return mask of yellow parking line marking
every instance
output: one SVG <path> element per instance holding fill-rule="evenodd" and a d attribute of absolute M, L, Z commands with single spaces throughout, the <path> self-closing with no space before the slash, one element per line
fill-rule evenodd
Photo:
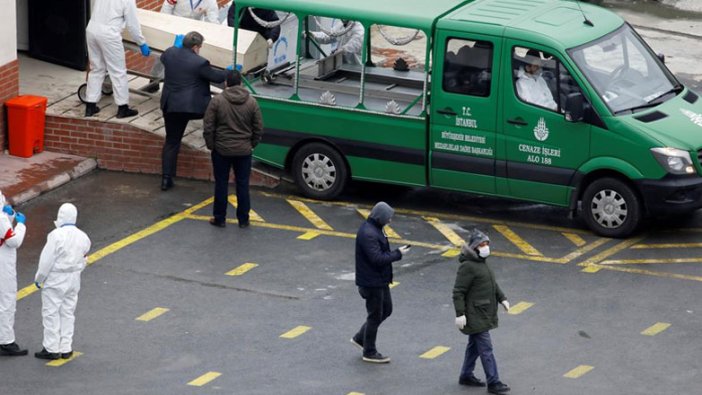
<path fill-rule="evenodd" d="M 303 334 L 311 329 L 311 327 L 305 326 L 298 326 L 280 335 L 280 338 L 291 339 L 295 338 Z"/>
<path fill-rule="evenodd" d="M 639 244 L 632 247 L 632 249 L 659 249 L 680 248 L 702 248 L 702 243 L 653 243 L 651 244 Z"/>
<path fill-rule="evenodd" d="M 187 385 L 200 387 L 205 385 L 222 375 L 222 373 L 214 371 L 210 371 L 191 381 L 187 383 Z"/>
<path fill-rule="evenodd" d="M 580 247 L 586 244 L 586 241 L 580 236 L 576 234 L 572 233 L 563 232 L 562 235 L 572 242 L 574 244 L 579 247 Z"/>
<path fill-rule="evenodd" d="M 46 366 L 55 367 L 59 367 L 67 363 L 72 361 L 76 358 L 83 354 L 83 353 L 75 351 L 74 351 L 72 356 L 68 359 L 59 359 L 50 361 L 46 363 Z"/>
<path fill-rule="evenodd" d="M 671 258 L 669 259 L 633 259 L 611 260 L 607 260 L 600 263 L 600 264 L 605 265 L 616 265 L 639 264 L 668 264 L 691 263 L 702 263 L 702 258 Z"/>
<path fill-rule="evenodd" d="M 455 248 L 451 248 L 442 254 L 442 256 L 448 258 L 452 258 L 458 256 L 460 253 L 460 249 Z"/>
<path fill-rule="evenodd" d="M 578 266 L 581 266 L 585 268 L 582 272 L 591 273 L 595 273 L 599 271 L 603 266 L 597 264 L 609 257 L 638 243 L 646 237 L 644 236 L 639 237 L 633 238 L 626 240 L 622 241 L 606 250 L 578 264 Z"/>
<path fill-rule="evenodd" d="M 258 266 L 258 264 L 254 263 L 245 263 L 233 269 L 226 273 L 225 274 L 229 276 L 240 276 L 244 274 L 254 268 Z"/>
<path fill-rule="evenodd" d="M 346 395 L 365 395 L 364 393 L 356 392 L 350 392 Z"/>
<path fill-rule="evenodd" d="M 179 213 L 173 215 L 129 236 L 103 248 L 88 256 L 86 264 L 90 265 L 107 256 L 142 239 L 160 231 L 186 218 L 191 215 L 196 211 L 212 203 L 214 199 L 209 198 Z M 21 300 L 37 291 L 37 287 L 33 284 L 20 289 L 17 294 L 17 300 Z"/>
<path fill-rule="evenodd" d="M 533 256 L 543 256 L 543 254 L 519 236 L 508 227 L 503 225 L 493 225 L 494 230 L 495 229 L 516 246 L 523 252 L 528 255 Z"/>
<path fill-rule="evenodd" d="M 394 288 L 400 284 L 400 282 L 399 282 L 394 281 L 389 284 L 389 288 Z"/>
<path fill-rule="evenodd" d="M 594 369 L 594 367 L 589 365 L 581 365 L 577 367 L 564 374 L 563 377 L 575 379 L 581 377 L 587 373 Z"/>
<path fill-rule="evenodd" d="M 261 222 L 265 222 L 265 220 L 253 210 L 250 210 L 249 213 L 250 221 Z M 228 200 L 231 205 L 236 208 L 238 203 L 238 201 L 236 195 L 228 195 Z"/>
<path fill-rule="evenodd" d="M 385 225 L 383 228 L 388 238 L 401 239 L 402 237 L 388 225 Z M 370 214 L 370 210 L 361 208 L 357 208 L 357 212 L 365 219 L 367 219 L 369 214 Z"/>
<path fill-rule="evenodd" d="M 135 319 L 135 320 L 140 321 L 147 322 L 156 318 L 162 315 L 170 310 L 171 309 L 161 307 L 157 307 L 143 314 Z"/>
<path fill-rule="evenodd" d="M 611 240 L 603 238 L 597 240 L 594 242 L 583 246 L 579 248 L 575 251 L 566 255 L 566 256 L 562 257 L 558 263 L 562 263 L 564 264 L 569 262 L 605 244 Z"/>
<path fill-rule="evenodd" d="M 523 301 L 520 301 L 520 302 L 509 308 L 508 314 L 512 315 L 516 315 L 520 314 L 534 305 L 534 303 L 527 302 Z"/>
<path fill-rule="evenodd" d="M 333 230 L 333 228 L 328 224 L 306 205 L 306 204 L 299 200 L 287 199 L 286 201 L 294 208 L 313 225 L 318 229 L 329 230 Z"/>
<path fill-rule="evenodd" d="M 670 327 L 671 325 L 670 323 L 658 322 L 657 323 L 648 328 L 641 332 L 642 335 L 650 336 L 654 336 L 664 331 Z"/>
<path fill-rule="evenodd" d="M 458 234 L 445 224 L 442 223 L 438 218 L 434 217 L 424 217 L 424 219 L 445 237 L 455 246 L 460 248 L 465 242 Z"/>
<path fill-rule="evenodd" d="M 297 239 L 304 240 L 311 240 L 321 235 L 320 234 L 320 233 L 313 231 L 308 231 L 297 237 Z"/>
<path fill-rule="evenodd" d="M 653 271 L 652 270 L 636 269 L 628 267 L 623 267 L 619 265 L 614 265 L 592 264 L 593 267 L 598 270 L 604 269 L 607 270 L 623 272 L 635 274 L 647 275 L 657 277 L 670 278 L 674 279 L 689 280 L 693 281 L 702 282 L 702 276 L 697 276 L 674 273 Z"/>
<path fill-rule="evenodd" d="M 434 359 L 445 353 L 450 350 L 450 347 L 440 346 L 436 346 L 422 354 L 418 357 L 425 359 Z"/>

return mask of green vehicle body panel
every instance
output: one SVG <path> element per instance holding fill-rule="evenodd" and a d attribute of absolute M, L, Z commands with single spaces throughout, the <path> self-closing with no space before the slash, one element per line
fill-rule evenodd
<path fill-rule="evenodd" d="M 254 158 L 289 170 L 295 151 L 308 141 L 323 141 L 342 153 L 354 179 L 439 188 L 534 201 L 573 208 L 591 175 L 605 175 L 625 178 L 633 185 L 639 182 L 663 182 L 670 176 L 650 151 L 656 147 L 671 147 L 688 151 L 697 172 L 685 180 L 698 179 L 702 169 L 697 153 L 702 149 L 702 98 L 693 103 L 683 98 L 688 90 L 654 108 L 628 115 L 613 114 L 569 55 L 569 50 L 597 40 L 622 28 L 625 23 L 621 17 L 601 7 L 580 2 L 582 13 L 576 2 L 559 0 L 384 0 L 331 1 L 327 0 L 239 0 L 236 4 L 293 12 L 299 16 L 316 15 L 361 21 L 367 30 L 372 23 L 419 29 L 429 36 L 431 51 L 431 84 L 427 111 L 420 116 L 398 116 L 357 109 L 324 106 L 299 100 L 258 96 L 266 128 L 263 142 L 255 150 Z M 525 104 L 516 96 L 511 55 L 514 47 L 532 48 L 552 54 L 570 74 L 597 115 L 600 123 L 567 122 L 562 114 Z M 442 78 L 447 42 L 452 39 L 489 41 L 493 48 L 490 96 L 480 97 L 455 94 L 443 91 Z M 639 116 L 654 111 L 664 112 L 664 118 L 649 122 L 640 121 Z M 548 129 L 548 138 L 537 137 L 537 128 Z M 507 122 L 518 117 L 527 124 Z M 593 23 L 584 23 L 583 13 Z M 467 129 L 466 119 L 472 123 Z"/>

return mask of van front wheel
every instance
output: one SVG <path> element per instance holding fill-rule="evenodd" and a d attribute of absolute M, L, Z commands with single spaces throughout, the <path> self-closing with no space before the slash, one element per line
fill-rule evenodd
<path fill-rule="evenodd" d="M 599 235 L 607 237 L 620 238 L 626 237 L 636 230 L 641 219 L 641 204 L 639 198 L 629 185 L 617 179 L 611 178 L 604 178 L 595 181 L 589 185 L 584 192 L 582 209 L 585 220 L 589 228 Z"/>
<path fill-rule="evenodd" d="M 341 155 L 335 150 L 327 145 L 319 143 L 312 143 L 302 147 L 295 155 L 293 159 L 293 166 L 294 178 L 297 184 L 304 194 L 309 197 L 326 200 L 332 199 L 339 195 L 345 187 L 348 176 L 348 171 L 345 163 Z"/>

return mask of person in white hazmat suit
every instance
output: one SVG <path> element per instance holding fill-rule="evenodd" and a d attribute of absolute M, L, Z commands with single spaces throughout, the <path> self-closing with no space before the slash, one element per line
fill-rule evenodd
<path fill-rule="evenodd" d="M 342 20 L 341 24 L 337 23 L 330 28 L 331 35 L 321 31 L 309 32 L 318 44 L 332 44 L 332 53 L 342 51 L 344 63 L 361 65 L 361 56 L 364 38 L 364 29 L 361 23 L 347 20 Z M 349 28 L 349 24 L 353 24 L 348 32 L 339 36 L 335 36 Z"/>
<path fill-rule="evenodd" d="M 35 278 L 35 285 L 42 290 L 42 312 L 44 332 L 43 343 L 43 349 L 39 352 L 35 353 L 35 357 L 42 359 L 68 359 L 73 355 L 72 342 L 74 330 L 75 312 L 80 284 L 80 276 L 87 263 L 87 255 L 91 246 L 91 242 L 87 235 L 76 226 L 77 214 L 77 209 L 72 203 L 64 203 L 59 209 L 55 223 L 56 228 L 49 233 L 46 244 L 41 252 L 38 269 Z"/>
<path fill-rule="evenodd" d="M 124 47 L 122 43 L 122 31 L 127 27 L 133 39 L 139 46 L 142 55 L 148 57 L 151 51 L 141 31 L 141 27 L 137 17 L 137 9 L 135 0 L 95 0 L 90 20 L 86 29 L 86 35 L 90 65 L 90 69 L 87 83 L 85 117 L 96 115 L 101 110 L 96 106 L 101 97 L 103 83 L 107 72 L 111 78 L 114 100 L 118 107 L 117 118 L 124 118 L 134 116 L 138 114 L 137 110 L 129 108 L 129 90 Z"/>
<path fill-rule="evenodd" d="M 530 49 L 527 53 L 526 58 L 529 63 L 521 67 L 518 71 L 518 79 L 516 83 L 517 92 L 520 98 L 525 101 L 532 104 L 550 109 L 556 111 L 557 105 L 549 88 L 545 80 L 541 75 L 542 64 L 543 62 L 540 54 L 537 50 Z"/>
<path fill-rule="evenodd" d="M 16 356 L 27 355 L 27 349 L 21 349 L 15 341 L 14 325 L 17 296 L 16 258 L 17 250 L 22 244 L 26 232 L 25 217 L 22 213 L 16 212 L 6 202 L 2 192 L 0 192 L 0 234 L 0 356 Z M 13 228 L 12 223 L 14 219 L 17 225 Z"/>

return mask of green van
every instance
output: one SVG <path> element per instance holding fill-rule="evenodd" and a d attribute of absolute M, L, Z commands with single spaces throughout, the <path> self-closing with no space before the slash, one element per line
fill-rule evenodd
<path fill-rule="evenodd" d="M 253 156 L 258 160 L 289 171 L 305 196 L 331 200 L 341 192 L 349 179 L 444 189 L 525 200 L 565 207 L 584 216 L 585 223 L 598 235 L 624 238 L 635 230 L 644 216 L 663 213 L 688 213 L 702 207 L 702 99 L 681 84 L 632 28 L 615 13 L 589 4 L 563 0 L 353 0 L 237 0 L 237 18 L 258 8 L 278 11 L 283 29 L 266 67 L 248 75 L 245 82 L 259 102 L 264 115 L 265 133 Z M 404 44 L 423 55 L 405 56 L 392 48 Z M 381 37 L 390 44 L 380 48 L 370 37 Z"/>

